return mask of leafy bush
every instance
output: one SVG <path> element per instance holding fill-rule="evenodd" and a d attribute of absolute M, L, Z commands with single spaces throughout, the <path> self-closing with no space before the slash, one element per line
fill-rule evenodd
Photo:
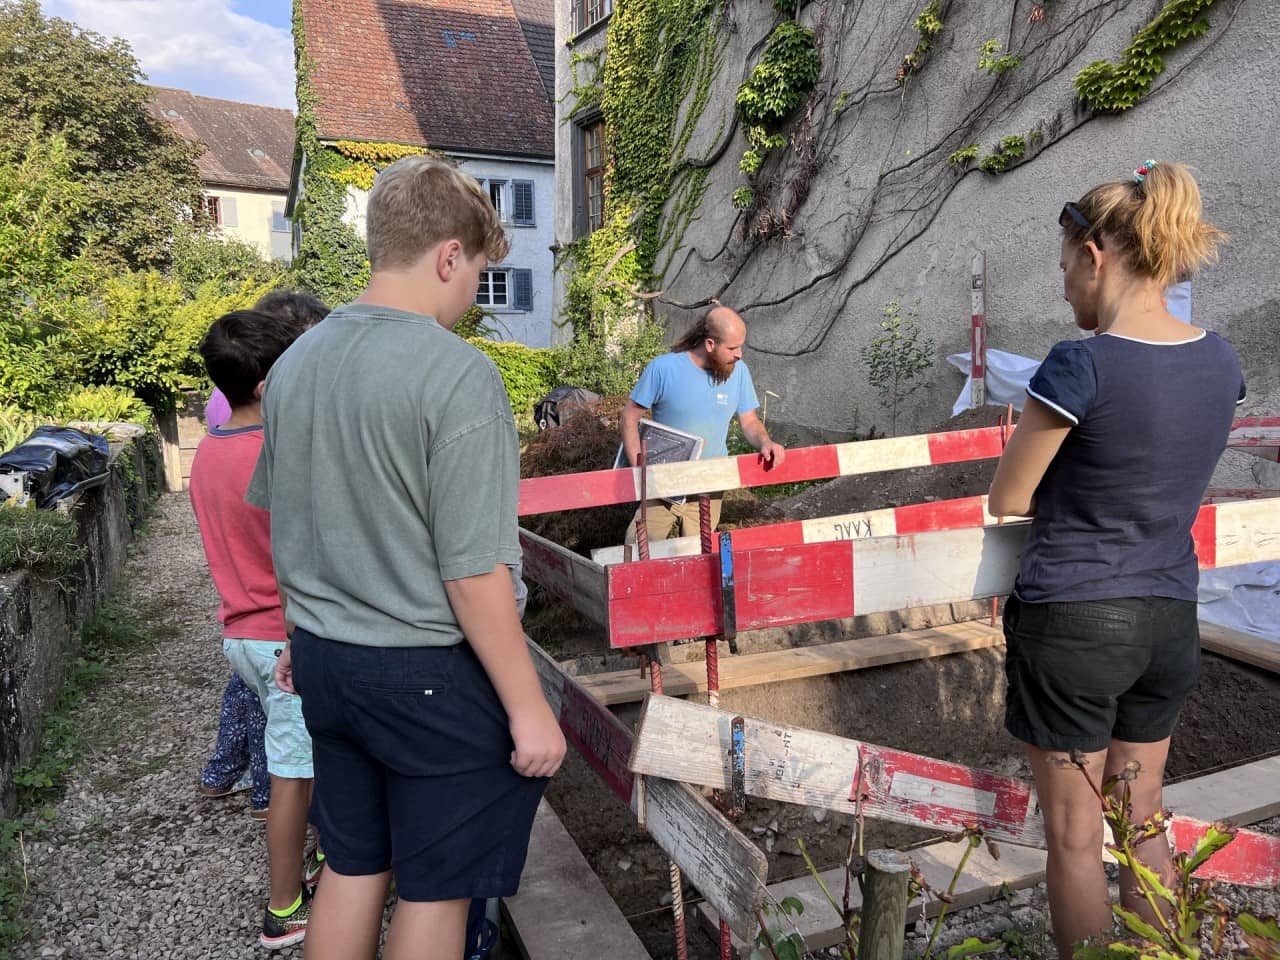
<path fill-rule="evenodd" d="M 592 331 L 578 336 L 573 345 L 562 352 L 559 382 L 583 387 L 604 396 L 624 396 L 629 394 L 646 365 L 665 350 L 665 329 L 652 320 L 637 320 L 632 325 L 621 327 L 611 338 Z"/>
<path fill-rule="evenodd" d="M 0 406 L 0 453 L 6 452 L 27 438 L 36 427 L 48 422 L 47 418 L 15 406 L 5 404 Z"/>
<path fill-rule="evenodd" d="M 558 357 L 555 351 L 532 348 L 519 343 L 494 341 L 481 338 L 468 338 L 470 342 L 493 360 L 503 379 L 513 412 L 518 419 L 532 419 L 532 406 L 557 384 Z"/>
<path fill-rule="evenodd" d="M 134 423 L 146 426 L 152 422 L 151 409 L 132 392 L 122 387 L 102 385 L 76 387 L 60 401 L 54 411 L 55 419 L 65 422 L 77 421 Z"/>

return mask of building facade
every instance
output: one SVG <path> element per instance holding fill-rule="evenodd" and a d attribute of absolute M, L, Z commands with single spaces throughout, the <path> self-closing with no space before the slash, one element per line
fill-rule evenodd
<path fill-rule="evenodd" d="M 294 148 L 295 117 L 291 111 L 194 95 L 187 91 L 153 86 L 152 113 L 170 124 L 186 139 L 205 147 L 196 162 L 204 187 L 206 213 L 221 235 L 255 245 L 264 257 L 288 262 L 292 255 L 290 226 L 285 213 Z"/>
<path fill-rule="evenodd" d="M 554 80 L 550 0 L 410 0 L 390 6 L 370 0 L 303 0 L 299 46 L 306 52 L 308 90 L 314 99 L 312 136 L 318 150 L 353 157 L 373 153 L 387 159 L 406 148 L 420 148 L 444 155 L 481 183 L 504 222 L 510 242 L 509 256 L 483 273 L 476 301 L 488 314 L 486 323 L 495 337 L 544 348 L 554 341 L 553 307 L 555 169 L 551 96 Z M 363 239 L 368 183 L 347 182 L 344 221 Z M 294 168 L 288 209 L 291 214 L 306 199 L 305 164 L 317 162 L 304 154 Z M 305 230 L 316 229 L 303 214 L 293 240 L 300 248 Z"/>

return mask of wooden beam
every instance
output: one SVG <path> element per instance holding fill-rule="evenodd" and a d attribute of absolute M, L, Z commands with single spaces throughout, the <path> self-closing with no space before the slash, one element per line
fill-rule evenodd
<path fill-rule="evenodd" d="M 1242 449 L 1258 457 L 1273 461 L 1280 459 L 1280 417 L 1250 417 L 1237 419 L 1234 423 L 1228 439 L 1228 447 Z"/>
<path fill-rule="evenodd" d="M 828 734 L 747 718 L 745 724 L 747 794 L 853 814 L 856 795 L 860 792 L 865 816 L 950 832 L 977 825 L 992 840 L 1044 847 L 1044 828 L 1032 783 L 1024 780 Z M 728 746 L 732 713 L 653 694 L 646 700 L 629 765 L 633 771 L 723 789 L 729 786 Z M 1202 868 L 1202 874 L 1238 883 L 1255 883 L 1261 878 L 1280 884 L 1280 836 L 1242 835 L 1237 840 L 1240 859 L 1216 858 Z M 1207 829 L 1209 824 L 1175 813 L 1172 836 L 1183 850 Z"/>
<path fill-rule="evenodd" d="M 1012 589 L 1020 552 L 1031 525 L 1023 521 L 998 527 L 963 528 L 854 541 L 812 543 L 744 550 L 734 554 L 737 628 L 741 631 L 1006 595 Z M 611 647 L 619 648 L 722 633 L 720 558 L 708 555 L 618 564 L 606 567 L 608 629 Z M 1280 559 L 1280 499 L 1263 499 L 1202 506 L 1192 530 L 1201 569 Z"/>
<path fill-rule="evenodd" d="M 526 578 L 538 584 L 557 596 L 568 601 L 573 607 L 594 623 L 604 625 L 608 622 L 605 573 L 603 568 L 581 555 L 521 528 L 519 535 L 523 556 L 523 573 Z"/>
<path fill-rule="evenodd" d="M 625 763 L 634 738 L 619 719 L 590 696 L 531 639 L 526 638 L 541 685 L 566 737 L 617 796 L 638 813 L 643 802 L 644 824 L 651 836 L 705 898 L 725 916 L 732 930 L 745 940 L 753 939 L 756 927 L 755 913 L 763 901 L 768 869 L 766 856 L 696 790 L 686 784 L 658 778 L 647 778 L 643 792 Z"/>
<path fill-rule="evenodd" d="M 1201 619 L 1199 624 L 1202 649 L 1228 657 L 1274 673 L 1280 673 L 1280 637 L 1269 639 L 1249 634 Z"/>
<path fill-rule="evenodd" d="M 873 637 L 865 637 L 733 657 L 722 657 L 719 666 L 720 690 L 820 676 L 989 648 L 1003 643 L 1003 630 L 979 620 Z M 608 706 L 641 701 L 650 691 L 649 681 L 631 670 L 577 676 L 578 683 L 598 701 Z M 682 697 L 707 690 L 705 662 L 672 663 L 663 667 L 664 691 L 669 696 Z"/>
<path fill-rule="evenodd" d="M 1244 826 L 1280 814 L 1280 795 L 1274 785 L 1280 782 L 1280 756 L 1165 786 L 1164 803 L 1175 811 L 1204 821 L 1225 820 Z M 993 859 L 984 844 L 975 849 L 957 883 L 954 910 L 996 900 L 1005 886 L 1015 890 L 1033 886 L 1044 879 L 1046 854 L 1041 850 L 1004 843 L 1000 848 L 1000 860 Z M 770 903 L 795 896 L 806 908 L 796 922 L 810 950 L 818 950 L 844 941 L 840 920 L 812 877 L 808 874 L 769 885 Z M 911 850 L 909 856 L 934 889 L 946 889 L 964 850 L 962 843 L 939 842 Z M 917 900 L 908 906 L 907 921 L 936 916 L 940 905 L 936 900 Z M 845 883 L 843 866 L 821 872 L 822 880 L 838 899 Z M 698 907 L 699 920 L 710 933 L 718 929 L 718 915 L 704 903 Z M 857 910 L 861 905 L 861 892 L 855 883 L 851 891 L 850 906 Z M 734 946 L 743 957 L 745 942 L 735 937 Z"/>
<path fill-rule="evenodd" d="M 622 960 L 650 960 L 650 955 L 549 805 L 544 799 L 536 814 L 519 892 L 502 902 L 522 955 L 528 960 L 596 960 L 602 956 Z"/>

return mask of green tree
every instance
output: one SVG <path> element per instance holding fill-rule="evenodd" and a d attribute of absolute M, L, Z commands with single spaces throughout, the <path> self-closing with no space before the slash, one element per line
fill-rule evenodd
<path fill-rule="evenodd" d="M 912 394 L 927 382 L 922 376 L 933 366 L 935 343 L 931 338 L 923 337 L 919 328 L 917 311 L 913 308 L 903 318 L 900 299 L 893 299 L 885 305 L 880 334 L 863 349 L 863 358 L 868 370 L 868 381 L 881 392 L 881 403 L 890 414 L 890 433 L 896 435 L 896 420 L 900 406 Z"/>
<path fill-rule="evenodd" d="M 168 275 L 180 285 L 186 298 L 194 298 L 206 283 L 215 282 L 232 289 L 247 281 L 256 284 L 278 284 L 287 274 L 281 262 L 265 259 L 256 245 L 231 238 L 222 238 L 207 228 L 191 223 L 179 223 L 173 237 Z"/>
<path fill-rule="evenodd" d="M 139 64 L 124 40 L 106 38 L 61 19 L 43 17 L 37 0 L 0 0 L 0 159 L 20 158 L 33 136 L 60 135 L 65 141 L 72 176 L 84 189 L 84 206 L 67 243 L 69 257 L 91 247 L 97 254 L 135 268 L 164 265 L 169 258 L 169 242 L 177 222 L 199 208 L 201 187 L 194 161 L 199 149 L 186 143 L 170 126 L 148 113 L 149 89 L 141 82 Z"/>

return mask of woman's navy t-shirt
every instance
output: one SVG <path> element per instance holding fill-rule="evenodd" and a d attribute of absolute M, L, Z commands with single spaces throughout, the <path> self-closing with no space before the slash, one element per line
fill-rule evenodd
<path fill-rule="evenodd" d="M 1028 394 L 1068 418 L 1074 425 L 1037 488 L 1030 536 L 1021 556 L 1015 592 L 1026 603 L 1150 596 L 1196 600 L 1199 570 L 1191 533 L 1207 485 L 1225 446 L 1237 404 L 1244 400 L 1245 387 L 1234 348 L 1218 335 L 1203 332 L 1190 340 L 1171 343 L 1147 342 L 1109 334 L 1056 344 L 1029 383 Z"/>

